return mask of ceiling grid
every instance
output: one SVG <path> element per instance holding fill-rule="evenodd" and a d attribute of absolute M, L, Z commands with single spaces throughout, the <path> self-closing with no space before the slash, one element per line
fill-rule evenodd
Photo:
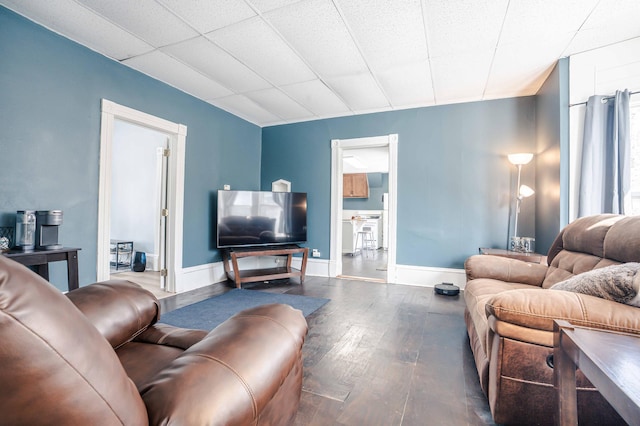
<path fill-rule="evenodd" d="M 258 125 L 265 126 L 357 114 L 536 94 L 559 58 L 640 37 L 640 0 L 247 0 L 230 2 L 226 0 L 0 0 L 0 4 L 82 45 Z"/>

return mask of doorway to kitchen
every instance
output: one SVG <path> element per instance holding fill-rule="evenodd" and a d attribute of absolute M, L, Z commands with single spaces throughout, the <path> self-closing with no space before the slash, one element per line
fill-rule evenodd
<path fill-rule="evenodd" d="M 397 135 L 393 134 L 385 136 L 344 140 L 332 140 L 331 242 L 330 247 L 330 276 L 373 281 L 395 282 L 396 228 Z"/>

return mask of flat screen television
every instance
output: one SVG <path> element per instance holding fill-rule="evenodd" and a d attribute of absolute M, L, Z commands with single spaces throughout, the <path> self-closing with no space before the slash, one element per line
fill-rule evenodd
<path fill-rule="evenodd" d="M 217 248 L 290 244 L 307 242 L 307 194 L 291 192 L 245 191 L 218 190 L 217 222 Z"/>

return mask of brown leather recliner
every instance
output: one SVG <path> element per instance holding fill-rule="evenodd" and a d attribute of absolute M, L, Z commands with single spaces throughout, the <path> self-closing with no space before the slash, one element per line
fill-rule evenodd
<path fill-rule="evenodd" d="M 557 396 L 553 384 L 553 369 L 546 360 L 553 352 L 553 319 L 562 319 L 577 325 L 636 334 L 640 334 L 640 308 L 584 294 L 549 289 L 554 284 L 579 274 L 598 268 L 630 262 L 640 262 L 640 217 L 628 217 L 617 215 L 598 215 L 578 219 L 563 229 L 550 248 L 546 264 L 529 263 L 503 257 L 480 255 L 470 257 L 465 264 L 467 279 L 464 295 L 466 305 L 465 321 L 482 388 L 487 396 L 495 422 L 502 424 L 553 424 L 557 413 Z M 577 371 L 579 424 L 617 425 L 625 423 L 579 370 Z"/>
<path fill-rule="evenodd" d="M 301 394 L 302 378 L 302 347 L 307 330 L 306 321 L 300 312 L 287 305 L 272 304 L 250 309 L 237 314 L 210 332 L 184 329 L 156 323 L 160 316 L 158 301 L 151 293 L 128 281 L 111 281 L 89 285 L 64 295 L 44 280 L 18 263 L 0 255 L 0 425 L 144 425 L 149 424 L 202 425 L 287 425 L 295 418 Z"/>

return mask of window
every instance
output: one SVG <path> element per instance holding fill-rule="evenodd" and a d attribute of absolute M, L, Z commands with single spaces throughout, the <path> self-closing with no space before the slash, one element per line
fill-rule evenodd
<path fill-rule="evenodd" d="M 640 215 L 640 101 L 632 99 L 630 106 L 631 160 L 631 183 L 632 215 Z"/>

